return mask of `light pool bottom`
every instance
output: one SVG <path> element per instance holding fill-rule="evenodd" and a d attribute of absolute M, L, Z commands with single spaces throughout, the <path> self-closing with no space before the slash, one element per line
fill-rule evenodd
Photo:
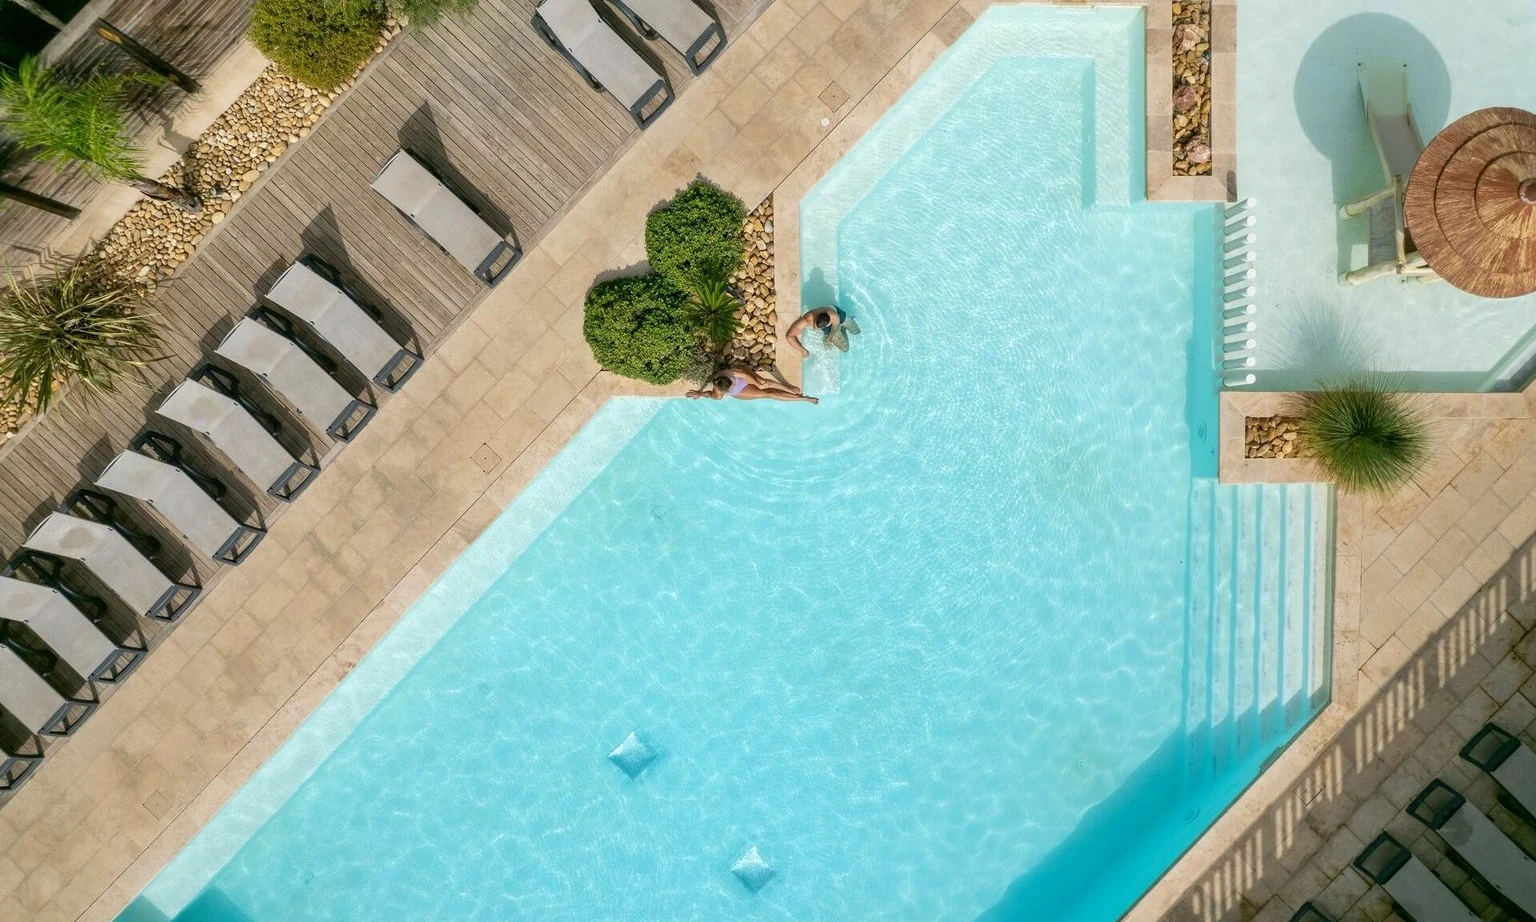
<path fill-rule="evenodd" d="M 189 922 L 361 922 L 833 920 L 1113 920 L 1135 899 L 1320 705 L 1313 544 L 1328 501 L 1310 489 L 1228 492 L 1208 480 L 1216 437 L 1210 359 L 1209 207 L 1150 207 L 1136 200 L 1141 14 L 1124 9 L 994 8 L 989 11 L 803 204 L 807 284 L 834 292 L 863 328 L 846 356 L 813 355 L 806 379 L 834 387 L 817 407 L 756 402 L 613 402 L 480 539 L 121 918 Z M 632 731 L 657 757 L 632 777 L 607 757 Z M 1284 668 L 1261 665 L 1300 642 Z"/>

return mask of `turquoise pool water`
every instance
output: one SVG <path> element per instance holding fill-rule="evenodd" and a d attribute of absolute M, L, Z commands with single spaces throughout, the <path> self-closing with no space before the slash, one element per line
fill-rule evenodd
<path fill-rule="evenodd" d="M 200 922 L 564 920 L 1110 920 L 1126 909 L 1317 705 L 1296 656 L 1291 659 L 1304 704 L 1265 716 L 1260 742 L 1211 732 L 1265 711 L 1291 675 L 1228 664 L 1274 641 L 1260 614 L 1307 590 L 1305 579 L 1210 573 L 1249 522 L 1280 522 L 1279 543 L 1251 542 L 1274 560 L 1312 510 L 1313 494 L 1217 494 L 1210 482 L 1216 433 L 1211 363 L 1211 208 L 1139 203 L 1140 11 L 992 9 L 802 204 L 808 295 L 834 293 L 864 328 L 847 355 L 814 354 L 806 378 L 825 392 L 821 405 L 618 401 L 603 410 L 122 917 Z M 607 758 L 632 732 L 630 771 Z"/>

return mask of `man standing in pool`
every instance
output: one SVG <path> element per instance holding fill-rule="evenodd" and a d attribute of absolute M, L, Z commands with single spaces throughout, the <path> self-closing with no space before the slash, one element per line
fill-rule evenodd
<path fill-rule="evenodd" d="M 801 341 L 801 335 L 813 326 L 824 334 L 824 341 L 829 345 L 847 353 L 849 346 L 847 335 L 861 332 L 855 320 L 847 316 L 842 309 L 834 305 L 829 305 L 811 309 L 797 319 L 786 332 L 786 341 L 804 357 L 810 354 Z"/>

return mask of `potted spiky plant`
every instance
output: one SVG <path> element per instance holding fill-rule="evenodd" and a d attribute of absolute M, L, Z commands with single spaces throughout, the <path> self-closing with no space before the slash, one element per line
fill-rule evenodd
<path fill-rule="evenodd" d="M 13 71 L 0 69 L 0 126 L 42 161 L 57 166 L 76 162 L 93 177 L 126 183 L 149 198 L 172 202 L 189 211 L 200 211 L 202 201 L 194 194 L 141 174 L 139 161 L 140 151 L 127 130 L 125 102 L 133 84 L 158 81 L 152 74 L 134 76 L 98 74 L 77 82 L 39 64 L 36 58 L 27 58 Z"/>
<path fill-rule="evenodd" d="M 1381 383 L 1359 378 L 1298 396 L 1293 412 L 1298 419 L 1298 437 L 1315 462 L 1342 489 L 1353 492 L 1391 493 L 1421 472 L 1429 456 L 1428 422 L 1411 395 L 1388 391 Z"/>
<path fill-rule="evenodd" d="M 690 296 L 685 312 L 686 321 L 707 339 L 718 353 L 723 353 L 740 330 L 741 326 L 738 316 L 740 302 L 729 289 L 730 264 L 727 260 L 717 257 L 709 257 L 700 261 L 690 272 Z"/>
<path fill-rule="evenodd" d="M 76 261 L 53 272 L 25 279 L 10 273 L 0 291 L 0 400 L 24 407 L 30 400 L 40 412 L 46 410 L 63 382 L 73 380 L 95 391 L 113 391 L 122 375 L 158 359 L 153 355 L 161 341 L 152 316 L 135 310 L 141 298 L 132 286 L 86 261 Z"/>

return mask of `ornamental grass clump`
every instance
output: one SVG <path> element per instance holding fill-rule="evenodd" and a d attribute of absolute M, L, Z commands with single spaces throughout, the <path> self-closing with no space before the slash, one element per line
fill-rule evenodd
<path fill-rule="evenodd" d="M 9 275 L 0 291 L 0 400 L 22 406 L 32 400 L 40 412 L 46 410 L 63 382 L 73 380 L 98 391 L 113 391 L 123 375 L 152 361 L 161 339 L 152 316 L 135 310 L 141 299 L 135 289 L 125 281 L 106 274 L 94 265 L 81 260 L 50 274 L 27 279 Z"/>
<path fill-rule="evenodd" d="M 1425 466 L 1429 451 L 1428 423 L 1411 396 L 1390 392 L 1372 382 L 1357 380 L 1299 396 L 1294 412 L 1299 419 L 1298 436 L 1315 461 L 1340 488 L 1353 492 L 1390 493 L 1410 480 Z"/>
<path fill-rule="evenodd" d="M 257 0 L 252 10 L 249 38 L 283 72 L 316 89 L 331 90 L 351 77 L 368 60 L 380 38 L 385 16 L 382 5 L 374 3 L 328 3 L 321 0 Z"/>

